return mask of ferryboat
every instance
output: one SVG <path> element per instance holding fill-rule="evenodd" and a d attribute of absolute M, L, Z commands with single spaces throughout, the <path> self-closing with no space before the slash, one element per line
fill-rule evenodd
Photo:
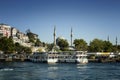
<path fill-rule="evenodd" d="M 58 61 L 61 63 L 88 63 L 87 55 L 85 51 L 76 51 L 72 52 L 64 52 L 59 54 Z"/>
<path fill-rule="evenodd" d="M 83 63 L 88 63 L 87 55 L 85 51 L 75 51 L 71 52 L 69 51 L 67 52 L 36 52 L 30 57 L 30 61 L 35 62 L 39 62 L 54 63 L 82 63 L 85 64 Z"/>
<path fill-rule="evenodd" d="M 46 63 L 57 63 L 58 61 L 58 56 L 56 52 L 35 52 L 30 56 L 29 60 L 33 62 L 37 62 Z"/>
<path fill-rule="evenodd" d="M 45 52 L 35 52 L 30 56 L 29 60 L 33 62 L 40 62 L 44 63 L 45 62 L 46 64 L 47 60 L 47 53 Z"/>
<path fill-rule="evenodd" d="M 58 55 L 59 57 L 58 53 L 54 52 L 48 52 L 47 57 L 47 63 L 57 63 L 58 61 Z"/>

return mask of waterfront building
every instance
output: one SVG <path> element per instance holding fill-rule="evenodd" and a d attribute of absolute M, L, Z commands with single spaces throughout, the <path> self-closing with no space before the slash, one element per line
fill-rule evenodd
<path fill-rule="evenodd" d="M 18 43 L 23 46 L 28 47 L 34 47 L 34 43 L 29 42 L 29 37 L 24 33 L 20 31 L 14 27 L 12 27 L 8 25 L 4 24 L 0 24 L 0 38 L 3 37 L 7 37 L 7 38 L 11 37 L 12 38 L 14 43 Z M 34 33 L 31 33 L 34 35 L 35 41 L 34 39 L 35 43 L 38 38 L 38 35 Z M 34 52 L 38 50 L 38 47 L 36 50 L 36 46 L 32 51 Z M 46 49 L 42 48 L 44 52 L 44 50 Z M 39 46 L 39 48 L 40 48 L 40 47 Z"/>
<path fill-rule="evenodd" d="M 11 30 L 11 36 L 13 40 L 14 44 L 15 43 L 19 42 L 18 43 L 21 41 L 19 40 L 17 35 L 18 31 L 16 28 L 12 27 Z"/>
<path fill-rule="evenodd" d="M 12 38 L 17 37 L 17 34 L 18 30 L 16 28 L 12 27 L 11 30 L 11 34 Z"/>
<path fill-rule="evenodd" d="M 0 24 L 0 37 L 5 37 L 9 38 L 11 35 L 11 26 L 10 26 L 6 24 Z"/>
<path fill-rule="evenodd" d="M 13 38 L 13 42 L 16 43 L 18 43 L 22 45 L 27 47 L 31 47 L 31 43 L 27 43 L 29 42 L 29 39 L 27 35 L 21 32 L 17 29 L 13 27 L 11 29 L 11 37 Z"/>

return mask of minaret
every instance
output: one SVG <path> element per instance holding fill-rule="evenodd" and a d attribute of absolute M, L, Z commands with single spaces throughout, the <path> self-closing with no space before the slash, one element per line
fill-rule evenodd
<path fill-rule="evenodd" d="M 53 32 L 54 40 L 54 46 L 56 46 L 56 26 L 54 26 L 54 34 Z"/>
<path fill-rule="evenodd" d="M 72 39 L 73 35 L 72 28 L 71 29 L 71 36 L 70 34 L 71 40 L 71 47 L 72 45 Z"/>
<path fill-rule="evenodd" d="M 116 48 L 117 46 L 117 36 L 116 38 Z"/>
<path fill-rule="evenodd" d="M 107 40 L 109 43 L 109 34 Z"/>

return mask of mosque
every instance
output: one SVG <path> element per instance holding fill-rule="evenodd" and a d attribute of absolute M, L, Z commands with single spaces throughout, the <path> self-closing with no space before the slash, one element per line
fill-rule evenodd
<path fill-rule="evenodd" d="M 60 49 L 59 46 L 57 46 L 56 42 L 60 39 L 65 39 L 65 38 L 61 36 L 62 37 L 58 37 L 56 40 L 56 27 L 54 27 L 54 31 L 53 36 L 54 40 L 53 44 L 54 44 L 52 51 L 56 52 L 56 51 Z M 71 40 L 70 44 L 71 44 L 68 49 L 71 51 L 74 51 L 75 49 L 73 45 L 72 46 L 73 42 L 73 31 L 71 27 L 71 35 L 70 33 Z"/>

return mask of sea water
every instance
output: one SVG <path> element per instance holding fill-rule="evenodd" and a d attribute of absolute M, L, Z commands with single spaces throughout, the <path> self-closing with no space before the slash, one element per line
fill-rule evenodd
<path fill-rule="evenodd" d="M 40 63 L 24 62 L 5 62 L 3 63 L 4 62 L 0 63 L 0 80 L 120 80 L 120 63 L 96 63 L 80 64 L 76 64 L 70 63 L 72 64 L 64 63 L 50 64 L 44 63 Z"/>

